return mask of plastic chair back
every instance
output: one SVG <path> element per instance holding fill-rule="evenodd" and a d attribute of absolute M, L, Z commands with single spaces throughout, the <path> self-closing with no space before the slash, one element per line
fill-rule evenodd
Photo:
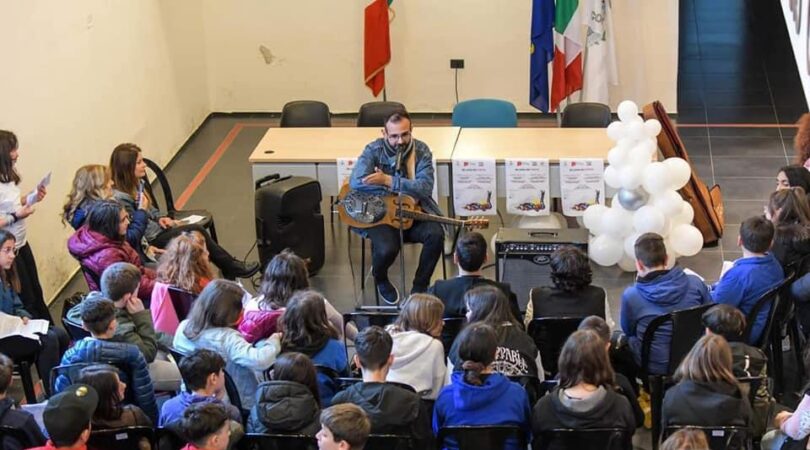
<path fill-rule="evenodd" d="M 533 450 L 566 450 L 570 449 L 581 450 L 633 450 L 632 434 L 621 428 L 598 428 L 594 429 L 557 429 L 542 431 L 534 437 Z"/>
<path fill-rule="evenodd" d="M 717 426 L 709 427 L 688 425 L 690 426 L 667 427 L 664 433 L 664 439 L 679 429 L 688 428 L 703 430 L 711 450 L 749 450 L 753 448 L 752 436 L 748 428 L 736 426 Z"/>
<path fill-rule="evenodd" d="M 529 404 L 534 406 L 544 392 L 545 392 L 538 377 L 524 375 L 522 376 L 513 376 L 507 377 L 512 381 L 522 386 L 526 392 L 529 400 Z"/>
<path fill-rule="evenodd" d="M 155 448 L 156 442 L 154 429 L 152 427 L 138 426 L 99 430 L 92 430 L 88 442 L 88 448 L 124 450 L 140 450 L 142 440 L 148 441 L 151 448 Z"/>
<path fill-rule="evenodd" d="M 261 434 L 247 433 L 239 442 L 236 447 L 242 450 L 314 450 L 318 449 L 317 440 L 313 437 L 301 434 Z"/>
<path fill-rule="evenodd" d="M 706 333 L 702 321 L 702 314 L 715 304 L 706 304 L 686 309 L 667 313 L 652 319 L 646 329 L 642 340 L 641 369 L 645 374 L 650 374 L 648 369 L 651 347 L 656 334 L 660 331 L 665 332 L 667 328 L 671 329 L 671 336 L 677 336 L 677 339 L 671 339 L 670 346 L 668 370 L 667 375 L 671 375 L 696 342 Z"/>
<path fill-rule="evenodd" d="M 793 273 L 791 273 L 781 282 L 762 295 L 757 301 L 746 317 L 746 327 L 743 336 L 745 336 L 745 341 L 751 345 L 760 348 L 764 347 L 768 342 L 773 323 L 777 310 L 779 310 L 780 294 L 793 280 Z M 768 309 L 766 324 L 761 333 L 755 340 L 751 333 L 759 315 L 763 309 Z"/>
<path fill-rule="evenodd" d="M 179 321 L 185 320 L 189 314 L 194 301 L 198 297 L 194 293 L 172 286 L 168 286 L 168 293 L 173 307 Z"/>
<path fill-rule="evenodd" d="M 510 102 L 497 99 L 474 99 L 461 102 L 455 105 L 452 115 L 452 125 L 471 128 L 509 128 L 517 126 L 517 114 L 516 107 Z"/>
<path fill-rule="evenodd" d="M 444 347 L 445 358 L 447 358 L 453 343 L 458 335 L 461 331 L 466 323 L 466 317 L 454 317 L 452 318 L 443 318 L 444 323 L 441 336 L 441 340 Z"/>
<path fill-rule="evenodd" d="M 609 106 L 601 103 L 585 102 L 573 103 L 566 106 L 562 113 L 561 124 L 561 128 L 606 128 L 611 122 L 611 112 Z"/>
<path fill-rule="evenodd" d="M 370 434 L 366 443 L 363 449 L 366 450 L 408 450 L 412 448 L 412 439 L 409 435 L 391 434 Z"/>
<path fill-rule="evenodd" d="M 327 104 L 319 101 L 314 101 L 304 100 L 302 101 L 294 101 L 286 103 L 283 107 L 279 126 L 283 128 L 288 127 L 331 127 L 331 117 L 329 108 Z"/>
<path fill-rule="evenodd" d="M 527 332 L 532 338 L 540 353 L 544 371 L 552 377 L 556 376 L 558 369 L 558 360 L 563 346 L 568 337 L 575 332 L 584 318 L 579 316 L 575 317 L 552 317 L 534 318 L 529 324 Z"/>
<path fill-rule="evenodd" d="M 455 426 L 440 428 L 438 436 L 438 444 L 446 448 L 453 445 L 460 450 L 479 450 L 502 449 L 506 446 L 507 440 L 513 441 L 514 445 L 510 447 L 523 449 L 527 447 L 527 437 L 523 431 L 518 426 Z"/>
<path fill-rule="evenodd" d="M 357 121 L 357 127 L 384 127 L 384 122 L 393 112 L 406 111 L 406 109 L 404 105 L 398 102 L 369 102 L 362 105 L 359 110 Z"/>

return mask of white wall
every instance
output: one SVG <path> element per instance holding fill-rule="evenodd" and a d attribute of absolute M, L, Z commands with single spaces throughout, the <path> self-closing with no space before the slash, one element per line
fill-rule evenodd
<path fill-rule="evenodd" d="M 202 12 L 196 0 L 139 0 L 135 1 L 79 0 L 67 2 L 58 0 L 21 1 L 0 0 L 3 29 L 0 48 L 0 128 L 14 131 L 21 141 L 19 168 L 23 178 L 22 189 L 30 189 L 46 171 L 54 170 L 48 197 L 28 221 L 29 238 L 38 261 L 39 273 L 48 301 L 78 266 L 66 251 L 66 240 L 71 230 L 62 227 L 58 215 L 76 168 L 86 163 L 106 163 L 114 146 L 125 141 L 139 143 L 150 158 L 165 164 L 210 112 L 207 92 L 205 54 L 202 42 Z"/>
<path fill-rule="evenodd" d="M 374 99 L 363 83 L 363 9 L 370 1 L 313 0 L 302 2 L 289 2 L 258 0 L 204 0 L 205 33 L 212 109 L 216 111 L 279 111 L 285 102 L 296 99 L 319 99 L 328 103 L 334 112 L 353 112 L 363 103 Z M 520 111 L 535 111 L 528 103 L 528 60 L 531 2 L 499 0 L 395 0 L 392 6 L 397 13 L 391 29 L 392 61 L 386 73 L 389 98 L 403 102 L 412 111 L 451 111 L 454 103 L 453 72 L 449 67 L 449 58 L 464 58 L 466 67 L 459 76 L 460 98 L 497 97 L 513 101 Z M 614 24 L 616 29 L 620 85 L 612 88 L 611 101 L 614 108 L 622 100 L 630 98 L 641 104 L 660 98 L 671 113 L 676 110 L 678 29 L 678 2 L 671 0 L 614 0 Z M 259 51 L 260 44 L 268 47 L 276 59 L 267 65 Z"/>
<path fill-rule="evenodd" d="M 793 13 L 790 8 L 791 0 L 781 0 L 781 3 L 789 35 L 805 96 L 808 106 L 810 106 L 810 9 L 810 3 L 806 0 L 793 2 L 801 7 L 800 28 L 798 34 L 796 30 Z"/>

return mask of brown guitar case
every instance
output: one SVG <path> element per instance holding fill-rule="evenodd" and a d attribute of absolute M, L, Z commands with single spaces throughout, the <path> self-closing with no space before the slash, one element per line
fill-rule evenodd
<path fill-rule="evenodd" d="M 715 185 L 710 188 L 703 182 L 693 168 L 689 182 L 678 193 L 694 208 L 694 224 L 703 234 L 705 245 L 716 244 L 722 236 L 724 228 L 724 215 L 722 195 L 719 185 Z M 645 120 L 656 119 L 661 123 L 662 129 L 656 140 L 664 158 L 681 157 L 692 165 L 684 145 L 663 106 L 658 100 L 643 107 L 643 115 Z"/>

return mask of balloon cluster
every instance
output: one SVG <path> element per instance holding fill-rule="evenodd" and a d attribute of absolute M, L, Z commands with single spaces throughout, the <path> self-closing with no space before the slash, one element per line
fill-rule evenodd
<path fill-rule="evenodd" d="M 584 212 L 583 222 L 592 235 L 589 245 L 589 257 L 602 267 L 617 264 L 625 271 L 635 271 L 634 244 L 642 233 L 655 233 L 664 237 L 670 266 L 674 264 L 678 256 L 691 256 L 697 254 L 703 246 L 703 237 L 699 230 L 691 225 L 695 210 L 676 192 L 690 180 L 691 167 L 684 159 L 675 157 L 658 162 L 656 137 L 661 131 L 661 123 L 654 119 L 644 121 L 638 114 L 638 106 L 631 101 L 624 101 L 618 105 L 618 120 L 607 126 L 607 136 L 616 143 L 608 154 L 609 166 L 605 168 L 604 179 L 606 184 L 619 190 L 612 199 L 611 207 L 592 205 Z"/>

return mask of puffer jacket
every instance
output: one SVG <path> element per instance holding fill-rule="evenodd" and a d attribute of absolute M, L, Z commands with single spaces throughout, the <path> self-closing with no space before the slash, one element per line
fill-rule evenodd
<path fill-rule="evenodd" d="M 153 385 L 149 373 L 146 362 L 138 347 L 133 344 L 103 340 L 90 337 L 78 341 L 62 356 L 61 365 L 66 365 L 82 363 L 106 363 L 123 369 L 127 368 L 128 387 L 132 389 L 136 403 L 155 424 L 158 420 L 158 413 Z M 55 393 L 61 392 L 71 384 L 71 380 L 65 375 L 60 375 L 55 381 Z"/>
<path fill-rule="evenodd" d="M 138 294 L 140 299 L 150 299 L 156 276 L 155 271 L 144 267 L 138 254 L 125 240 L 115 241 L 99 233 L 92 231 L 86 225 L 79 228 L 68 240 L 68 249 L 72 256 L 79 261 L 83 268 L 95 275 L 95 279 L 85 276 L 90 290 L 101 290 L 96 281 L 108 266 L 117 262 L 128 262 L 138 267 L 141 272 L 141 281 Z"/>
<path fill-rule="evenodd" d="M 257 342 L 262 339 L 266 338 L 276 332 L 279 318 L 283 315 L 285 309 L 278 309 L 276 310 L 261 310 L 245 311 L 243 318 L 238 327 L 240 332 L 248 342 L 253 343 Z"/>
<path fill-rule="evenodd" d="M 141 244 L 148 223 L 149 217 L 145 211 L 137 209 L 130 213 L 130 223 L 127 229 L 126 235 L 126 239 L 134 249 L 139 252 L 142 259 L 145 257 L 140 250 Z M 88 199 L 79 204 L 70 220 L 70 224 L 76 231 L 83 225 L 91 210 L 99 200 Z"/>
<path fill-rule="evenodd" d="M 259 385 L 255 404 L 251 410 L 248 422 L 247 433 L 299 433 L 314 436 L 320 428 L 319 422 L 320 408 L 311 391 L 304 385 L 296 382 L 279 380 L 275 381 L 264 382 Z"/>

